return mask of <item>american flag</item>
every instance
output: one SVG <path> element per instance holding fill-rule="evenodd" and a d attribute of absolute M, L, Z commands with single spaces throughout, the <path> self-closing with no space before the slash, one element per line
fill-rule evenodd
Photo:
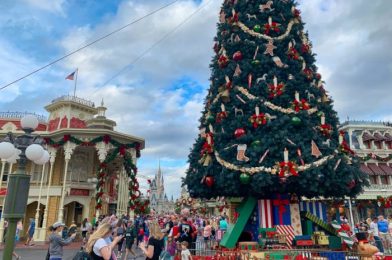
<path fill-rule="evenodd" d="M 68 80 L 74 80 L 76 72 L 76 69 L 75 71 L 68 75 L 65 79 Z"/>

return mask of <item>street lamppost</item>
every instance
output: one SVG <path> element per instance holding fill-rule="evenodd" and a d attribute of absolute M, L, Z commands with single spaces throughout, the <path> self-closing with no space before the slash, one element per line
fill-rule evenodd
<path fill-rule="evenodd" d="M 43 157 L 46 156 L 42 145 L 41 147 L 42 141 L 37 135 L 32 134 L 38 125 L 38 121 L 36 117 L 32 115 L 27 115 L 21 119 L 21 127 L 24 132 L 24 134 L 15 137 L 12 133 L 8 133 L 6 138 L 0 144 L 0 159 L 8 159 L 15 155 L 17 149 L 21 150 L 18 167 L 15 173 L 10 175 L 8 181 L 8 188 L 4 206 L 3 215 L 9 222 L 4 252 L 3 259 L 9 260 L 12 259 L 12 253 L 14 248 L 16 228 L 18 220 L 24 217 L 29 192 L 30 182 L 30 176 L 26 172 L 27 158 L 37 164 L 41 164 L 45 163 Z"/>

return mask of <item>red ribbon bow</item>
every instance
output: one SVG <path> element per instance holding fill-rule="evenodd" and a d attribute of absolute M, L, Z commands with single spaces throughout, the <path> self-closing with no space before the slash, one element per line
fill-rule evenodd
<path fill-rule="evenodd" d="M 292 103 L 295 111 L 298 112 L 301 110 L 308 110 L 310 108 L 309 104 L 305 99 L 301 99 L 301 101 L 294 100 Z"/>
<path fill-rule="evenodd" d="M 328 124 L 324 124 L 320 125 L 320 128 L 319 128 L 321 132 L 324 136 L 330 136 L 330 135 L 332 132 L 332 126 Z"/>
<path fill-rule="evenodd" d="M 298 172 L 296 170 L 296 164 L 290 161 L 286 162 L 280 162 L 279 165 L 280 169 L 279 173 L 279 177 L 284 177 L 285 175 L 285 173 L 291 173 L 292 176 L 298 176 Z"/>
<path fill-rule="evenodd" d="M 217 123 L 221 123 L 223 120 L 223 119 L 227 118 L 228 115 L 226 111 L 221 111 L 223 112 L 219 112 L 217 115 L 216 120 Z"/>
<path fill-rule="evenodd" d="M 277 86 L 272 85 L 274 84 L 268 84 L 269 96 L 269 98 L 274 98 L 283 94 L 284 85 L 283 83 L 279 83 L 278 85 L 277 83 Z"/>
<path fill-rule="evenodd" d="M 281 200 L 280 195 L 278 195 L 278 198 L 274 200 L 273 201 L 273 206 L 274 206 L 278 207 L 279 221 L 279 225 L 283 225 L 283 215 L 286 211 L 286 206 L 289 205 L 289 200 L 287 199 L 282 199 Z"/>
<path fill-rule="evenodd" d="M 273 22 L 270 24 L 268 23 L 264 24 L 264 30 L 266 35 L 267 33 L 267 36 L 270 32 L 272 30 L 276 32 L 279 32 L 280 31 L 279 26 L 279 24 L 275 22 Z"/>
<path fill-rule="evenodd" d="M 293 47 L 290 47 L 288 51 L 288 56 L 290 59 L 297 60 L 299 59 L 299 54 L 297 50 Z"/>
<path fill-rule="evenodd" d="M 254 128 L 256 128 L 260 125 L 265 125 L 267 122 L 267 116 L 266 118 L 265 114 L 261 113 L 258 115 L 254 114 L 249 118 L 251 119 L 249 119 L 252 124 Z"/>

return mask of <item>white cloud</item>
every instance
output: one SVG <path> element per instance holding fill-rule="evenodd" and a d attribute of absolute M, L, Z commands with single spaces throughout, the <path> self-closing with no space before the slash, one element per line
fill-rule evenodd
<path fill-rule="evenodd" d="M 179 191 L 178 181 L 185 171 L 188 152 L 197 133 L 198 122 L 209 83 L 210 72 L 209 65 L 213 53 L 212 48 L 221 1 L 213 1 L 178 30 L 114 80 L 102 87 L 102 84 L 130 63 L 199 7 L 193 0 L 183 0 L 168 8 L 70 57 L 49 70 L 9 88 L 2 96 L 1 102 L 8 102 L 7 107 L 16 107 L 26 100 L 19 88 L 23 85 L 23 90 L 30 92 L 39 86 L 43 91 L 50 90 L 45 97 L 38 96 L 34 104 L 40 107 L 60 93 L 67 92 L 68 82 L 61 82 L 67 74 L 79 67 L 78 95 L 99 102 L 103 98 L 108 109 L 107 115 L 118 122 L 118 130 L 146 138 L 146 148 L 142 153 L 140 164 L 140 173 L 149 176 L 154 175 L 157 165 L 151 163 L 163 158 L 168 162 L 179 162 L 177 167 L 172 166 L 165 169 L 169 193 L 174 194 Z M 391 53 L 386 51 L 392 40 L 391 28 L 386 25 L 392 15 L 389 1 L 374 0 L 371 4 L 363 0 L 352 1 L 322 0 L 301 0 L 299 6 L 317 57 L 317 65 L 327 83 L 326 88 L 335 100 L 335 106 L 342 118 L 349 117 L 360 119 L 392 119 L 390 113 L 384 112 L 390 110 L 390 86 L 392 71 Z M 65 23 L 63 38 L 50 44 L 58 46 L 67 53 L 155 9 L 166 1 L 135 1 L 129 0 L 121 3 L 114 14 L 100 22 L 71 27 Z M 32 58 L 27 58 L 14 46 L 9 46 L 0 39 L 0 68 L 3 72 L 1 82 L 7 82 L 36 67 L 38 63 Z M 69 17 L 65 1 L 24 0 L 33 8 Z M 47 78 L 48 74 L 57 77 L 57 81 Z"/>

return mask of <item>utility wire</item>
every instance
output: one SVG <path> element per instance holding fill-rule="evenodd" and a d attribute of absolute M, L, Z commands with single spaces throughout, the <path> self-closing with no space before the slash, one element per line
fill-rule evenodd
<path fill-rule="evenodd" d="M 52 65 L 88 47 L 119 32 L 128 27 L 156 13 L 174 4 L 180 0 L 175 0 L 139 18 L 113 31 L 103 36 L 102 36 L 95 40 L 71 52 L 47 64 L 21 77 L 1 87 L 0 86 L 0 91 L 26 78 Z"/>
<path fill-rule="evenodd" d="M 213 1 L 214 0 L 208 0 L 205 4 L 201 6 L 192 13 L 192 14 L 182 21 L 175 27 L 170 31 L 167 33 L 160 39 L 153 44 L 147 49 L 133 60 L 132 62 L 125 66 L 118 72 L 115 74 L 104 83 L 101 85 L 104 86 L 117 77 L 123 73 L 130 67 L 136 63 L 141 59 L 148 53 L 157 46 L 165 40 L 171 35 L 173 34 L 181 27 L 191 19 L 200 11 Z M 98 90 L 93 93 L 95 94 Z"/>

